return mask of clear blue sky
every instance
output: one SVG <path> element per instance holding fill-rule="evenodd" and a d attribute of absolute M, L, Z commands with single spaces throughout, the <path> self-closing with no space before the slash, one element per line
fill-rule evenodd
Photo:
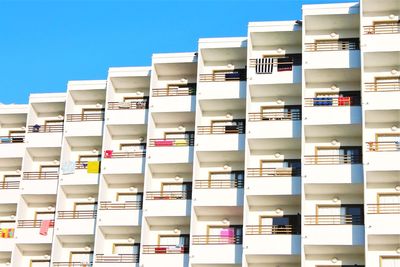
<path fill-rule="evenodd" d="M 152 53 L 169 52 L 187 52 L 196 50 L 198 37 L 217 37 L 246 36 L 248 21 L 286 20 L 301 19 L 301 4 L 346 2 L 350 0 L 170 0 L 48 0 L 0 0 L 0 103 L 24 103 L 28 101 L 29 93 L 50 92 L 65 92 L 67 80 L 98 79 L 106 79 L 108 67 L 125 66 L 150 66 Z"/>

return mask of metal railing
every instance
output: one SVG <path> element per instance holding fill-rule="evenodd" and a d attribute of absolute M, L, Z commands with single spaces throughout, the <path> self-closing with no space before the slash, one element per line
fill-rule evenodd
<path fill-rule="evenodd" d="M 395 34 L 400 33 L 400 23 L 399 21 L 395 21 L 393 22 L 383 23 L 381 24 L 377 24 L 369 26 L 364 26 L 364 34 Z"/>
<path fill-rule="evenodd" d="M 58 211 L 58 219 L 92 219 L 96 218 L 97 212 L 96 210 L 80 210 L 78 211 Z"/>
<path fill-rule="evenodd" d="M 312 155 L 308 156 L 304 156 L 305 164 L 308 165 L 329 165 L 348 164 L 361 164 L 362 162 L 362 156 L 360 155 Z"/>
<path fill-rule="evenodd" d="M 66 117 L 66 121 L 69 122 L 73 122 L 92 121 L 103 121 L 104 119 L 104 112 L 100 112 L 98 113 L 80 114 L 67 114 Z"/>
<path fill-rule="evenodd" d="M 249 235 L 265 235 L 284 234 L 296 235 L 300 234 L 300 228 L 299 226 L 287 225 L 247 225 L 246 228 L 246 234 Z"/>
<path fill-rule="evenodd" d="M 368 214 L 400 214 L 400 203 L 384 203 L 380 204 L 367 204 L 368 210 Z"/>
<path fill-rule="evenodd" d="M 192 191 L 188 190 L 184 191 L 150 191 L 146 192 L 146 200 L 184 200 L 191 199 L 192 195 Z"/>
<path fill-rule="evenodd" d="M 48 133 L 63 132 L 64 126 L 63 124 L 59 124 L 55 125 L 32 125 L 28 126 L 28 133 Z"/>
<path fill-rule="evenodd" d="M 144 99 L 140 101 L 136 101 L 118 102 L 108 102 L 108 110 L 137 110 L 148 109 L 148 99 Z"/>
<path fill-rule="evenodd" d="M 372 82 L 370 83 L 365 83 L 365 91 L 368 92 L 385 92 L 400 91 L 400 82 Z"/>
<path fill-rule="evenodd" d="M 99 209 L 102 210 L 138 210 L 142 209 L 142 201 L 127 201 L 123 203 L 120 203 L 108 201 L 100 201 L 99 204 Z"/>
<path fill-rule="evenodd" d="M 18 220 L 17 223 L 17 228 L 37 228 L 41 227 L 42 222 L 46 220 Z M 54 227 L 54 219 L 52 219 L 51 218 L 49 227 L 52 228 Z"/>
<path fill-rule="evenodd" d="M 210 74 L 200 74 L 199 77 L 199 81 L 202 82 L 217 82 L 238 81 L 246 81 L 246 69 L 236 69 L 238 70 L 227 71 L 226 73 L 224 72 L 218 72 Z"/>
<path fill-rule="evenodd" d="M 185 254 L 189 253 L 189 246 L 185 245 L 143 245 L 143 254 Z"/>
<path fill-rule="evenodd" d="M 293 111 L 277 112 L 263 112 L 249 113 L 249 121 L 271 121 L 292 120 L 301 120 L 301 111 L 299 110 L 291 110 Z"/>
<path fill-rule="evenodd" d="M 53 267 L 92 267 L 93 265 L 93 263 L 91 262 L 53 262 Z"/>
<path fill-rule="evenodd" d="M 18 181 L 0 181 L 0 190 L 5 189 L 19 189 L 20 182 Z"/>
<path fill-rule="evenodd" d="M 88 162 L 90 161 L 76 161 L 75 164 L 75 169 L 79 170 L 80 169 L 87 169 L 88 165 Z M 100 163 L 101 165 L 101 162 Z"/>
<path fill-rule="evenodd" d="M 106 157 L 106 156 L 103 158 L 114 158 L 112 159 L 121 158 L 142 158 L 146 156 L 146 150 L 141 150 L 143 151 L 131 151 L 133 152 L 127 151 L 115 152 L 113 151 L 111 155 Z"/>
<path fill-rule="evenodd" d="M 59 175 L 60 174 L 56 171 L 51 171 L 47 172 L 23 172 L 23 180 L 43 180 L 58 179 Z"/>
<path fill-rule="evenodd" d="M 245 125 L 243 124 L 244 125 L 224 126 L 199 126 L 197 127 L 198 133 L 199 135 L 210 134 L 244 134 L 245 132 Z"/>
<path fill-rule="evenodd" d="M 321 97 L 309 98 L 305 98 L 305 102 L 304 106 L 307 107 L 316 107 L 314 106 L 323 107 L 330 107 L 335 106 L 333 107 L 344 106 L 360 106 L 361 104 L 361 97 L 359 96 L 349 96 L 345 97 Z"/>
<path fill-rule="evenodd" d="M 19 136 L 0 136 L 0 144 L 4 144 L 17 143 L 24 143 L 25 141 L 25 136 L 21 135 Z"/>
<path fill-rule="evenodd" d="M 387 152 L 400 151 L 400 141 L 382 141 L 380 142 L 367 142 L 367 151 L 372 152 Z"/>
<path fill-rule="evenodd" d="M 238 244 L 242 244 L 242 235 L 225 236 L 215 235 L 194 235 L 192 238 L 192 244 L 195 245 L 221 245 Z"/>
<path fill-rule="evenodd" d="M 152 89 L 153 94 L 151 95 L 154 97 L 174 96 L 187 96 L 196 95 L 196 88 L 188 87 L 177 87 L 175 88 L 164 88 Z"/>
<path fill-rule="evenodd" d="M 138 263 L 139 261 L 139 254 L 122 254 L 112 255 L 96 254 L 95 258 L 95 262 L 98 263 Z"/>
<path fill-rule="evenodd" d="M 247 176 L 250 177 L 278 177 L 297 176 L 301 176 L 301 168 L 297 168 L 288 167 L 284 168 L 248 168 L 247 171 Z"/>
<path fill-rule="evenodd" d="M 342 40 L 337 40 L 327 41 L 321 42 L 309 43 L 305 43 L 305 50 L 306 52 L 325 51 L 332 51 L 353 50 L 358 50 L 360 49 L 359 40 Z"/>
<path fill-rule="evenodd" d="M 304 218 L 305 225 L 361 225 L 364 223 L 364 219 L 362 215 L 305 215 Z"/>
<path fill-rule="evenodd" d="M 196 180 L 195 183 L 195 188 L 198 189 L 220 189 L 239 188 L 243 188 L 244 186 L 244 180 L 242 179 L 234 179 L 230 180 L 226 179 L 211 179 L 206 180 Z"/>
<path fill-rule="evenodd" d="M 191 136 L 187 138 L 170 138 L 150 139 L 149 142 L 149 146 L 152 147 L 157 147 L 184 146 L 194 146 L 194 135 Z"/>

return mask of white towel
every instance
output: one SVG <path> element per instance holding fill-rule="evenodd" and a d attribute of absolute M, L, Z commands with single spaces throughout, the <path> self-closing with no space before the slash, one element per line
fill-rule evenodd
<path fill-rule="evenodd" d="M 62 174 L 66 175 L 67 174 L 73 174 L 75 171 L 75 161 L 64 161 L 61 168 L 62 172 Z"/>

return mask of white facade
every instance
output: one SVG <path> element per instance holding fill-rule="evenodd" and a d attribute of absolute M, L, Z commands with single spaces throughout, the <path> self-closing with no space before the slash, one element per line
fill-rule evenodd
<path fill-rule="evenodd" d="M 364 0 L 360 3 L 304 5 L 302 21 L 249 22 L 247 37 L 199 39 L 198 52 L 154 54 L 151 67 L 132 67 L 110 68 L 106 80 L 68 82 L 67 93 L 32 94 L 27 105 L 0 105 L 0 267 L 87 266 L 121 266 L 264 267 L 400 266 L 400 0 Z"/>

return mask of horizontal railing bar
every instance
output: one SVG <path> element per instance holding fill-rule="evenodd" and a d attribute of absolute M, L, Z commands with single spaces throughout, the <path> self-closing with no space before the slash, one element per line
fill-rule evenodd
<path fill-rule="evenodd" d="M 237 179 L 227 180 L 221 179 L 215 179 L 209 180 L 211 179 L 206 179 L 204 180 L 196 180 L 195 183 L 195 188 L 198 189 L 218 189 L 237 188 L 243 188 L 244 186 L 244 180 L 242 179 Z"/>
<path fill-rule="evenodd" d="M 138 263 L 139 261 L 139 254 L 126 254 L 110 255 L 100 254 L 96 254 L 95 259 L 96 263 Z"/>
<path fill-rule="evenodd" d="M 50 133 L 59 132 L 63 132 L 64 126 L 63 124 L 55 125 L 41 125 L 35 124 L 37 125 L 32 125 L 28 126 L 28 133 Z"/>
<path fill-rule="evenodd" d="M 400 142 L 398 141 L 384 141 L 386 142 L 380 141 L 382 142 L 367 142 L 367 151 L 372 152 L 385 152 L 400 151 Z"/>
<path fill-rule="evenodd" d="M 179 87 L 175 88 L 158 88 L 152 89 L 153 95 L 153 97 L 174 96 L 183 96 L 196 95 L 196 89 L 191 87 Z"/>
<path fill-rule="evenodd" d="M 393 34 L 400 33 L 400 22 L 396 21 L 392 21 L 394 22 L 388 22 L 383 24 L 379 24 L 373 25 L 364 26 L 364 34 Z"/>
<path fill-rule="evenodd" d="M 377 82 L 365 83 L 365 88 L 366 92 L 383 92 L 400 91 L 400 81 L 398 82 Z"/>
<path fill-rule="evenodd" d="M 135 101 L 117 102 L 108 102 L 108 110 L 127 110 L 125 109 L 131 110 L 135 110 L 148 109 L 148 99 L 141 99 L 143 100 Z"/>
<path fill-rule="evenodd" d="M 263 235 L 282 234 L 300 234 L 300 226 L 286 225 L 247 225 L 246 228 L 246 234 L 249 235 Z"/>
<path fill-rule="evenodd" d="M 18 181 L 0 181 L 0 190 L 5 189 L 19 189 L 20 182 Z"/>
<path fill-rule="evenodd" d="M 96 218 L 97 212 L 96 210 L 81 210 L 77 211 L 58 211 L 58 218 L 61 219 L 92 219 Z"/>
<path fill-rule="evenodd" d="M 285 168 L 248 168 L 247 171 L 247 176 L 250 177 L 277 177 L 284 176 L 282 177 L 291 176 L 300 176 L 301 174 L 301 168 L 297 168 L 287 167 Z"/>
<path fill-rule="evenodd" d="M 289 111 L 287 112 L 255 112 L 249 113 L 249 121 L 262 121 L 269 120 L 273 121 L 278 120 L 301 120 L 301 112 L 299 111 Z"/>
<path fill-rule="evenodd" d="M 48 179 L 58 179 L 59 175 L 60 174 L 56 171 L 50 171 L 48 172 L 23 172 L 23 180 L 27 180 Z M 56 165 L 55 167 L 57 167 Z"/>
<path fill-rule="evenodd" d="M 328 165 L 333 164 L 331 165 L 338 164 L 358 164 L 362 163 L 362 156 L 360 155 L 306 155 L 308 156 L 304 156 L 305 162 L 306 165 L 319 164 L 324 164 Z"/>
<path fill-rule="evenodd" d="M 231 129 L 226 126 L 199 126 L 197 127 L 199 136 L 201 134 L 244 134 L 245 132 L 245 126 L 243 125 L 239 125 L 235 128 L 233 128 Z"/>
<path fill-rule="evenodd" d="M 186 191 L 150 191 L 146 192 L 146 200 L 180 200 L 191 199 L 192 195 L 192 191 L 188 190 Z"/>
<path fill-rule="evenodd" d="M 359 41 L 355 41 L 337 40 L 333 40 L 331 41 L 320 42 L 310 43 L 305 43 L 305 50 L 306 52 L 325 51 L 331 51 L 352 50 L 359 50 Z"/>
<path fill-rule="evenodd" d="M 213 235 L 193 235 L 192 238 L 192 244 L 195 245 L 217 245 L 236 244 L 242 244 L 242 235 L 227 236 Z"/>
<path fill-rule="evenodd" d="M 309 225 L 318 224 L 331 225 L 329 224 L 336 225 L 346 225 L 344 224 L 362 225 L 364 220 L 364 219 L 362 215 L 305 215 L 304 218 L 304 224 Z"/>
<path fill-rule="evenodd" d="M 303 99 L 305 100 L 304 106 L 307 107 L 312 107 L 319 106 L 317 107 L 347 106 L 360 106 L 361 104 L 361 97 L 359 96 L 349 96 L 347 97 L 323 97 L 307 98 Z"/>
<path fill-rule="evenodd" d="M 66 117 L 67 117 L 66 120 L 68 122 L 72 122 L 91 121 L 103 121 L 104 119 L 104 112 L 99 113 L 83 114 L 67 114 Z"/>
<path fill-rule="evenodd" d="M 194 134 L 192 137 L 188 138 L 165 138 L 153 139 L 149 139 L 149 145 L 150 147 L 173 146 L 194 146 Z"/>
<path fill-rule="evenodd" d="M 142 246 L 143 250 L 143 254 L 185 254 L 189 253 L 189 246 L 187 245 L 144 245 Z"/>
<path fill-rule="evenodd" d="M 19 135 L 21 136 L 0 136 L 0 144 L 4 144 L 17 143 L 24 143 L 25 141 L 25 136 L 23 135 Z"/>
<path fill-rule="evenodd" d="M 384 203 L 380 204 L 367 204 L 368 212 L 368 214 L 400 214 L 400 203 Z"/>
<path fill-rule="evenodd" d="M 99 208 L 101 210 L 140 210 L 142 207 L 142 201 L 127 201 L 123 203 L 120 203 L 108 201 L 100 201 L 99 204 L 100 205 Z"/>
<path fill-rule="evenodd" d="M 18 220 L 17 223 L 17 227 L 20 228 L 37 228 L 41 227 L 42 222 L 46 220 Z M 49 227 L 54 227 L 54 219 L 50 219 L 50 223 Z"/>

